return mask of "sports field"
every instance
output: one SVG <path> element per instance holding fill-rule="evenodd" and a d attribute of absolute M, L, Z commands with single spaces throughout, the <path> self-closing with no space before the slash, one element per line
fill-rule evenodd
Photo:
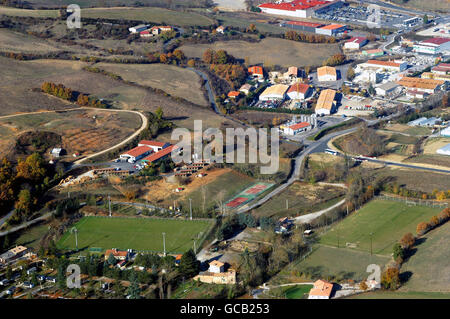
<path fill-rule="evenodd" d="M 257 183 L 252 185 L 241 192 L 232 199 L 226 203 L 226 206 L 230 208 L 236 208 L 243 205 L 244 204 L 253 199 L 267 190 L 272 186 L 275 184 L 259 182 Z"/>
<path fill-rule="evenodd" d="M 104 250 L 113 248 L 122 249 L 129 249 L 163 252 L 163 237 L 162 233 L 165 233 L 166 243 L 166 252 L 171 253 L 182 253 L 194 247 L 194 239 L 197 239 L 197 245 L 199 245 L 200 240 L 208 231 L 212 225 L 212 221 L 203 220 L 201 221 L 197 220 L 191 221 L 182 220 L 143 218 L 142 219 L 132 218 L 85 217 L 73 226 L 78 229 L 78 248 L 80 249 L 96 247 Z M 69 231 L 64 234 L 57 245 L 62 249 L 75 249 L 75 236 Z"/>
<path fill-rule="evenodd" d="M 409 206 L 402 202 L 391 201 L 387 200 L 373 200 L 364 206 L 358 211 L 349 216 L 335 226 L 323 236 L 321 238 L 320 243 L 328 245 L 337 246 L 338 239 L 339 237 L 340 247 L 344 247 L 348 242 L 353 248 L 364 251 L 370 252 L 371 244 L 371 238 L 370 234 L 372 233 L 372 245 L 374 254 L 388 255 L 392 253 L 392 247 L 404 234 L 410 232 L 414 234 L 418 223 L 424 221 L 428 221 L 433 215 L 437 215 L 442 209 L 425 206 Z"/>

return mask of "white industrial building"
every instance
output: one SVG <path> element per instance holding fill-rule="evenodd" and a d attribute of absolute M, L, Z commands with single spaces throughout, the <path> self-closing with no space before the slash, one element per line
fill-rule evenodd
<path fill-rule="evenodd" d="M 448 38 L 430 38 L 432 39 L 425 40 L 418 43 L 413 46 L 413 51 L 420 54 L 436 55 L 439 54 L 446 54 L 450 53 L 450 39 Z"/>
<path fill-rule="evenodd" d="M 372 69 L 373 70 L 377 70 L 380 72 L 386 72 L 384 71 L 393 72 L 401 72 L 407 69 L 408 65 L 407 62 L 401 61 L 389 61 L 371 60 L 366 61 L 368 62 L 362 63 L 357 65 L 356 70 L 356 71 L 360 71 Z"/>
<path fill-rule="evenodd" d="M 333 8 L 337 8 L 342 7 L 344 3 L 339 0 L 295 0 L 289 1 L 281 0 L 276 3 L 265 3 L 258 6 L 263 13 L 276 15 L 297 17 L 298 18 L 306 18 L 314 16 L 316 12 L 319 12 Z"/>
<path fill-rule="evenodd" d="M 263 93 L 259 96 L 259 101 L 263 101 L 284 100 L 286 92 L 290 86 L 282 84 L 278 84 L 269 87 L 265 89 Z"/>
<path fill-rule="evenodd" d="M 297 82 L 291 86 L 287 92 L 287 94 L 290 99 L 297 100 L 303 100 L 307 98 L 309 96 L 311 92 L 311 88 L 308 84 L 302 83 Z"/>
<path fill-rule="evenodd" d="M 446 137 L 450 137 L 450 126 L 446 127 L 445 129 L 441 130 L 440 135 Z"/>
<path fill-rule="evenodd" d="M 376 94 L 382 96 L 388 96 L 393 94 L 397 92 L 400 86 L 397 83 L 393 82 L 387 82 L 375 88 Z"/>
<path fill-rule="evenodd" d="M 135 34 L 133 33 L 139 33 L 148 29 L 149 29 L 150 25 L 140 24 L 142 25 L 133 26 L 135 27 L 131 27 L 128 29 L 131 33 Z"/>

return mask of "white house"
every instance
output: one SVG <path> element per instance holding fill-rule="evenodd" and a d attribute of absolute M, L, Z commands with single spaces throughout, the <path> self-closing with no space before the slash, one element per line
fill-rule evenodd
<path fill-rule="evenodd" d="M 216 260 L 213 260 L 209 265 L 209 272 L 214 273 L 220 273 L 224 272 L 224 263 L 220 262 Z"/>

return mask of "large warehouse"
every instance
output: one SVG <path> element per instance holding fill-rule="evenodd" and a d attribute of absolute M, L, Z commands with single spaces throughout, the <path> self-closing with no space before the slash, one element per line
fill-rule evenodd
<path fill-rule="evenodd" d="M 298 17 L 299 18 L 306 18 L 314 16 L 316 12 L 321 12 L 325 10 L 333 8 L 340 7 L 345 3 L 339 0 L 294 0 L 292 1 L 284 1 L 280 3 L 265 3 L 258 6 L 262 12 L 269 14 Z"/>
<path fill-rule="evenodd" d="M 263 93 L 262 92 L 259 98 L 260 101 L 279 100 L 284 100 L 285 98 L 285 94 L 289 87 L 288 85 L 279 84 L 268 87 Z"/>

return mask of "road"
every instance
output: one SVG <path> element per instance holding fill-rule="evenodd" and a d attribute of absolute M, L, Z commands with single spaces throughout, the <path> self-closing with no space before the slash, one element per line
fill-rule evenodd
<path fill-rule="evenodd" d="M 0 229 L 6 221 L 13 215 L 15 210 L 13 210 L 6 215 L 0 219 Z"/>
<path fill-rule="evenodd" d="M 210 84 L 209 79 L 205 73 L 197 69 L 193 68 L 186 68 L 194 72 L 200 76 L 205 82 L 205 87 L 207 91 L 209 101 L 215 113 L 220 114 L 218 115 L 223 115 L 218 108 L 216 103 L 215 100 L 214 94 Z"/>
<path fill-rule="evenodd" d="M 93 110 L 109 112 L 120 112 L 133 113 L 138 115 L 141 117 L 142 123 L 141 127 L 135 132 L 131 135 L 117 144 L 109 148 L 87 156 L 74 162 L 75 166 L 82 163 L 88 159 L 98 156 L 111 151 L 121 146 L 126 144 L 132 140 L 140 134 L 143 130 L 147 128 L 148 124 L 148 120 L 144 114 L 138 111 L 127 110 L 111 109 L 103 109 L 88 107 L 80 107 L 76 108 L 64 109 L 60 110 L 44 111 L 29 112 L 4 116 L 0 116 L 0 119 L 3 119 L 27 115 L 48 113 L 63 112 L 78 110 Z"/>
<path fill-rule="evenodd" d="M 2 237 L 28 227 L 38 222 L 45 220 L 49 218 L 53 215 L 54 211 L 45 214 L 37 218 L 19 225 L 10 229 L 6 231 L 0 232 L 0 237 Z"/>

